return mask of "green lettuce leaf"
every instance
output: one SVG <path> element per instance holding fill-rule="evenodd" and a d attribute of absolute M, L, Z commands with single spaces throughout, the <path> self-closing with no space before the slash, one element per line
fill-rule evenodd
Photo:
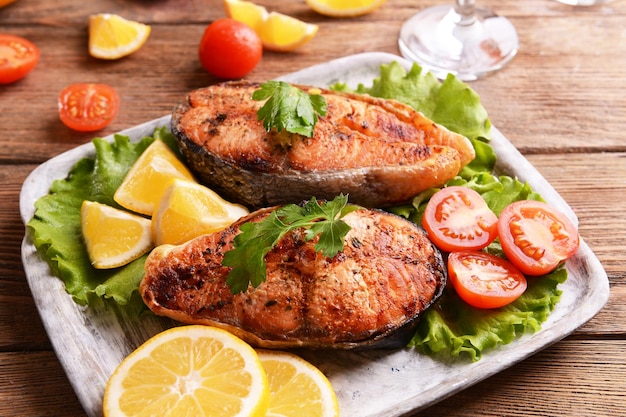
<path fill-rule="evenodd" d="M 174 137 L 164 128 L 155 129 L 154 136 L 146 137 L 135 143 L 131 143 L 128 137 L 116 134 L 112 143 L 100 138 L 94 139 L 95 157 L 81 159 L 70 171 L 65 179 L 54 181 L 48 194 L 35 201 L 35 215 L 26 226 L 31 230 L 35 247 L 49 265 L 54 274 L 64 282 L 66 290 L 78 304 L 85 305 L 92 295 L 113 299 L 119 304 L 127 304 L 136 290 L 143 275 L 143 266 L 147 255 L 134 261 L 125 267 L 105 270 L 97 270 L 91 266 L 82 238 L 80 222 L 80 208 L 84 200 L 94 201 L 120 208 L 113 199 L 113 194 L 132 165 L 146 148 L 157 138 L 162 140 L 174 148 Z"/>
<path fill-rule="evenodd" d="M 447 359 L 464 355 L 474 362 L 481 359 L 482 352 L 510 342 L 527 332 L 532 333 L 539 330 L 560 299 L 561 293 L 557 286 L 567 279 L 567 270 L 560 268 L 548 275 L 529 279 L 529 285 L 525 293 L 513 303 L 499 309 L 489 310 L 476 309 L 461 301 L 451 286 L 446 287 L 444 294 L 435 306 L 425 312 L 409 345 L 429 355 Z"/>
<path fill-rule="evenodd" d="M 453 131 L 472 139 L 483 138 L 490 138 L 491 123 L 486 110 L 481 104 L 479 95 L 465 83 L 450 74 L 442 83 L 431 73 L 423 70 L 415 63 L 408 73 L 398 62 L 394 61 L 388 64 L 382 64 L 380 77 L 375 78 L 369 87 L 360 83 L 354 92 L 370 94 L 375 97 L 394 99 L 409 105 L 422 113 L 427 117 Z M 351 91 L 346 84 L 338 83 L 330 88 L 341 91 Z"/>

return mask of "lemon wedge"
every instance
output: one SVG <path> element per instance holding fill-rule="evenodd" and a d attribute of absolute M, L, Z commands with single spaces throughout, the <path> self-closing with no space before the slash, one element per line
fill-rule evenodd
<path fill-rule="evenodd" d="M 240 22 L 244 23 L 256 31 L 259 26 L 266 20 L 269 13 L 265 7 L 256 4 L 248 1 L 238 0 L 223 0 L 224 8 L 227 15 L 229 17 Z"/>
<path fill-rule="evenodd" d="M 121 362 L 107 382 L 103 403 L 104 417 L 175 416 L 258 417 L 265 416 L 269 400 L 268 379 L 255 350 L 242 340 L 224 330 L 208 326 L 192 325 L 172 328 L 156 335 L 137 348 Z"/>
<path fill-rule="evenodd" d="M 163 194 L 163 196 L 152 217 L 152 234 L 156 245 L 169 244 L 177 245 L 204 234 L 213 233 L 225 228 L 241 217 L 248 214 L 248 210 L 243 206 L 228 202 L 210 189 L 198 183 L 177 179 L 171 181 Z"/>
<path fill-rule="evenodd" d="M 100 203 L 85 200 L 81 206 L 81 229 L 89 257 L 94 267 L 100 269 L 113 268 L 125 265 L 145 254 L 153 248 L 153 244 L 151 236 L 151 223 L 149 219 Z"/>
<path fill-rule="evenodd" d="M 361 16 L 372 12 L 382 6 L 387 0 L 306 0 L 307 5 L 316 12 L 323 15 L 333 17 L 352 17 Z"/>
<path fill-rule="evenodd" d="M 319 29 L 318 25 L 307 23 L 299 19 L 277 12 L 268 12 L 267 9 L 252 2 L 240 0 L 224 0 L 224 7 L 227 15 L 232 18 L 246 24 L 255 30 L 261 39 L 265 49 L 282 52 L 292 51 L 301 47 L 313 39 Z"/>
<path fill-rule="evenodd" d="M 334 390 L 330 382 L 324 374 L 314 365 L 294 354 L 280 351 L 256 350 L 269 380 L 270 400 L 267 417 L 302 417 L 305 409 L 307 417 L 339 417 L 338 401 Z"/>
<path fill-rule="evenodd" d="M 292 51 L 301 47 L 313 39 L 318 30 L 318 25 L 306 23 L 298 19 L 276 12 L 271 12 L 258 28 L 258 33 L 266 49 L 271 50 L 285 52 Z"/>
<path fill-rule="evenodd" d="M 139 50 L 146 43 L 151 31 L 151 26 L 130 20 L 114 14 L 103 13 L 89 16 L 89 52 L 91 56 L 102 59 L 113 60 L 127 56 Z"/>
<path fill-rule="evenodd" d="M 161 199 L 166 188 L 171 180 L 177 178 L 195 181 L 193 176 L 186 166 L 180 161 L 175 153 L 161 140 L 155 140 L 141 155 L 133 165 L 114 194 L 114 200 L 121 206 L 127 209 L 147 216 L 151 216 Z"/>

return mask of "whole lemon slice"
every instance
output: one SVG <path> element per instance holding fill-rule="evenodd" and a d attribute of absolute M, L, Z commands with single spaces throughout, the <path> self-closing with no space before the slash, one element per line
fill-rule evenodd
<path fill-rule="evenodd" d="M 265 416 L 269 400 L 268 379 L 257 354 L 252 347 L 227 331 L 209 326 L 191 325 L 172 328 L 160 333 L 148 340 L 124 359 L 107 382 L 103 402 L 103 413 L 105 417 L 174 416 L 252 417 Z"/>
<path fill-rule="evenodd" d="M 180 161 L 175 153 L 162 140 L 155 140 L 141 155 L 133 165 L 114 194 L 114 200 L 121 206 L 125 208 L 147 216 L 151 216 L 161 199 L 167 186 L 173 179 L 177 178 L 195 181 L 189 169 Z"/>
<path fill-rule="evenodd" d="M 176 179 L 171 181 L 165 191 L 161 200 L 152 217 L 152 234 L 156 245 L 169 244 L 180 244 L 201 235 L 216 232 L 225 228 L 241 217 L 248 214 L 248 210 L 243 206 L 227 202 L 212 190 L 198 183 Z"/>
<path fill-rule="evenodd" d="M 96 58 L 111 60 L 118 59 L 131 54 L 140 49 L 146 43 L 152 28 L 148 25 L 133 21 L 114 14 L 103 13 L 89 16 L 89 51 L 90 55 Z"/>
<path fill-rule="evenodd" d="M 339 417 L 339 408 L 337 398 L 334 390 L 330 382 L 324 374 L 314 365 L 294 354 L 280 351 L 256 350 L 269 379 L 270 401 L 267 417 L 301 417 L 306 414 L 307 417 Z M 303 414 L 303 410 L 307 411 Z"/>
<path fill-rule="evenodd" d="M 90 260 L 94 267 L 100 269 L 113 268 L 122 266 L 140 257 L 153 248 L 153 244 L 151 236 L 150 220 L 134 214 L 100 203 L 85 200 L 81 206 L 81 230 Z"/>
<path fill-rule="evenodd" d="M 323 15 L 333 17 L 354 17 L 364 15 L 372 12 L 384 4 L 387 0 L 306 0 L 307 5 L 315 11 Z"/>
<path fill-rule="evenodd" d="M 226 13 L 229 17 L 246 24 L 255 30 L 261 39 L 265 49 L 282 52 L 292 51 L 301 47 L 313 39 L 318 30 L 318 25 L 307 23 L 299 19 L 277 12 L 268 12 L 267 9 L 252 2 L 240 0 L 224 0 L 224 6 Z"/>

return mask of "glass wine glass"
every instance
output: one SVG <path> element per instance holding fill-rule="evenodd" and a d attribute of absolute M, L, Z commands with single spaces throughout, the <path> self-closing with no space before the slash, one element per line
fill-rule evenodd
<path fill-rule="evenodd" d="M 613 0 L 557 0 L 558 2 L 569 5 L 576 6 L 592 6 L 604 4 L 611 2 Z"/>
<path fill-rule="evenodd" d="M 404 23 L 401 29 L 399 39 L 399 48 L 404 57 L 417 63 L 440 78 L 445 78 L 448 73 L 452 73 L 465 82 L 475 80 L 493 71 L 499 70 L 515 56 L 519 48 L 519 42 L 516 30 L 509 20 L 486 9 L 477 8 L 474 0 L 456 0 L 455 4 L 429 7 L 419 12 Z"/>

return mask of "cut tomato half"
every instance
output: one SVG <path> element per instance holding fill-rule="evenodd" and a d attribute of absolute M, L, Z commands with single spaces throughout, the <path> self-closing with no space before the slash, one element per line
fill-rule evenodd
<path fill-rule="evenodd" d="M 7 84 L 15 82 L 21 79 L 31 72 L 39 61 L 40 53 L 36 45 L 30 41 L 21 37 L 7 34 L 0 34 L 0 84 Z"/>
<path fill-rule="evenodd" d="M 497 217 L 479 193 L 469 188 L 460 186 L 450 186 L 436 192 L 427 204 L 422 220 L 422 224 L 434 244 L 442 250 L 449 252 L 464 250 L 479 250 L 490 244 L 497 237 Z"/>
<path fill-rule="evenodd" d="M 486 309 L 498 308 L 509 304 L 521 296 L 527 288 L 527 281 L 525 277 L 513 264 L 502 258 L 483 252 L 471 252 L 452 252 L 448 258 L 448 267 L 449 279 L 460 298 L 474 307 Z"/>
<path fill-rule="evenodd" d="M 119 104 L 119 97 L 117 93 L 111 86 L 104 84 L 81 83 L 68 86 L 59 94 L 58 103 L 59 117 L 64 124 L 71 129 L 84 132 L 89 132 L 99 130 L 109 125 L 118 112 Z"/>
<path fill-rule="evenodd" d="M 570 220 L 562 213 L 543 202 L 531 200 L 524 200 L 509 204 L 501 213 L 498 223 L 498 231 L 503 250 L 507 258 L 519 269 L 525 274 L 535 276 L 544 275 L 552 271 L 575 253 L 579 245 L 579 236 L 576 228 Z"/>

